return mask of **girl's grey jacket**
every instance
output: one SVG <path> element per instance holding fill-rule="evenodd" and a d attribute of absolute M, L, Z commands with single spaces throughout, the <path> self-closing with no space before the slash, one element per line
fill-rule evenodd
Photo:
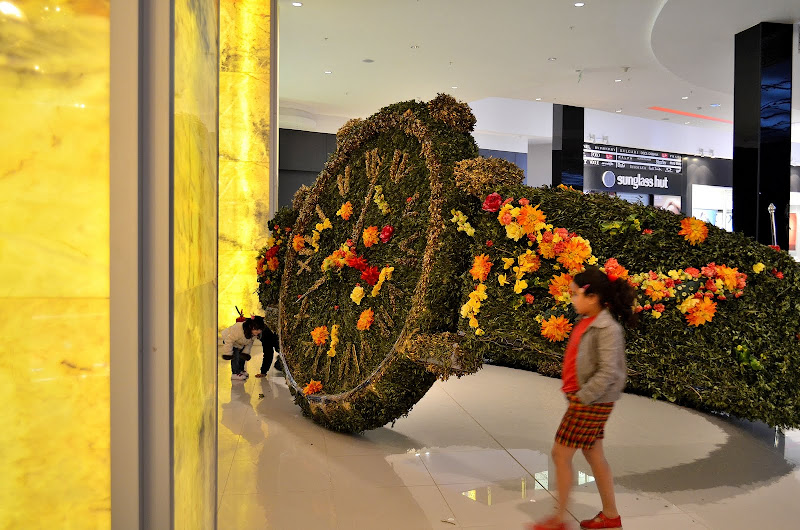
<path fill-rule="evenodd" d="M 611 314 L 608 309 L 603 309 L 585 331 L 580 340 L 576 364 L 578 381 L 581 389 L 575 394 L 582 404 L 604 403 L 618 400 L 626 383 L 627 375 L 624 332 L 622 327 Z"/>

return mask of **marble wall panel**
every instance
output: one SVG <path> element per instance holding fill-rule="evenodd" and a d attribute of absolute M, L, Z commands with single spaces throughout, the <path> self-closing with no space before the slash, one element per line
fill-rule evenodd
<path fill-rule="evenodd" d="M 0 204 L 0 333 L 4 340 L 0 350 L 0 497 L 0 528 L 110 528 L 109 285 L 109 75 L 110 37 L 109 0 L 67 0 L 56 3 L 36 0 L 5 1 L 0 12 L 0 112 L 4 125 L 0 129 Z"/>
<path fill-rule="evenodd" d="M 174 0 L 175 41 L 174 82 L 173 193 L 173 269 L 174 279 L 173 338 L 174 520 L 176 529 L 214 528 L 216 496 L 216 369 L 217 339 L 216 335 L 217 305 L 217 171 L 219 12 L 219 0 Z"/>
<path fill-rule="evenodd" d="M 262 313 L 256 294 L 257 284 L 255 259 L 268 237 L 267 222 L 270 216 L 270 173 L 271 101 L 277 96 L 271 92 L 271 2 L 260 0 L 221 0 L 220 92 L 219 265 L 219 328 L 230 326 L 236 316 L 234 305 L 249 315 Z"/>

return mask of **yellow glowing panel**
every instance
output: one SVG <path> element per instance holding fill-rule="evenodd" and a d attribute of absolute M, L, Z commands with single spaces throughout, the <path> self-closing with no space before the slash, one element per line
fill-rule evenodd
<path fill-rule="evenodd" d="M 0 113 L 5 124 L 0 129 L 0 203 L 0 332 L 4 346 L 0 348 L 0 495 L 0 528 L 110 528 L 109 273 L 109 85 L 110 28 L 108 0 L 63 1 L 57 11 L 44 11 L 42 1 L 14 0 L 0 12 Z"/>
<path fill-rule="evenodd" d="M 234 307 L 238 306 L 248 315 L 262 312 L 255 292 L 257 286 L 255 258 L 266 241 L 270 197 L 270 163 L 271 101 L 276 95 L 271 92 L 270 51 L 270 2 L 262 0 L 223 0 L 220 9 L 220 98 L 219 231 L 219 328 L 230 326 L 236 316 Z"/>
<path fill-rule="evenodd" d="M 218 0 L 176 0 L 175 5 L 175 80 L 173 153 L 174 195 L 174 253 L 173 376 L 174 398 L 174 517 L 176 529 L 212 528 L 214 524 L 216 465 L 216 397 L 217 211 L 217 140 Z"/>

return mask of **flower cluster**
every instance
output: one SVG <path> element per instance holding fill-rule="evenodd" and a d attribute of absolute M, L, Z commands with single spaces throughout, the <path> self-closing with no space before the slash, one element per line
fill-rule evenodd
<path fill-rule="evenodd" d="M 569 335 L 572 329 L 573 325 L 565 316 L 561 315 L 557 316 L 553 315 L 549 319 L 541 321 L 541 335 L 548 339 L 551 342 L 557 342 L 565 340 Z"/>
<path fill-rule="evenodd" d="M 461 308 L 461 317 L 469 319 L 469 326 L 475 329 L 475 334 L 479 336 L 483 334 L 476 317 L 480 310 L 482 301 L 487 299 L 486 290 L 486 285 L 481 283 L 469 294 L 469 299 Z"/>
<path fill-rule="evenodd" d="M 377 283 L 374 285 L 371 296 L 376 298 L 379 293 L 384 282 L 391 279 L 392 273 L 394 271 L 394 267 L 382 267 Z"/>
<path fill-rule="evenodd" d="M 364 246 L 368 248 L 377 243 L 379 239 L 379 234 L 377 226 L 370 226 L 363 230 L 362 238 Z"/>
<path fill-rule="evenodd" d="M 327 353 L 328 357 L 335 357 L 336 353 L 336 348 L 339 342 L 339 335 L 338 337 L 339 329 L 339 325 L 334 324 L 331 329 L 330 336 L 330 340 L 331 340 L 329 349 Z"/>
<path fill-rule="evenodd" d="M 459 210 L 453 209 L 452 208 L 451 213 L 453 217 L 450 222 L 457 224 L 457 230 L 463 232 L 472 237 L 475 233 L 475 229 L 472 227 L 468 221 L 468 217 Z"/>
<path fill-rule="evenodd" d="M 314 328 L 311 332 L 312 339 L 314 343 L 319 346 L 323 345 L 327 342 L 329 335 L 327 326 L 321 326 Z"/>
<path fill-rule="evenodd" d="M 385 215 L 389 214 L 391 211 L 390 207 L 384 196 L 382 186 L 376 185 L 375 187 L 374 202 L 378 207 L 381 212 Z"/>
<path fill-rule="evenodd" d="M 312 232 L 311 246 L 314 248 L 315 253 L 319 251 L 319 243 L 322 232 L 327 229 L 332 229 L 332 225 L 330 221 L 326 216 L 322 221 L 316 224 L 315 228 Z"/>
<path fill-rule="evenodd" d="M 477 280 L 482 282 L 486 281 L 493 264 L 489 259 L 489 257 L 485 254 L 480 254 L 474 258 L 473 265 L 469 272 L 474 280 Z"/>

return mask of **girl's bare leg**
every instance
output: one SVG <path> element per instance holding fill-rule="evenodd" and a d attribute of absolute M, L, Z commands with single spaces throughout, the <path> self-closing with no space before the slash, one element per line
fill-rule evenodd
<path fill-rule="evenodd" d="M 563 521 L 566 514 L 570 492 L 572 487 L 573 479 L 573 475 L 572 462 L 576 449 L 555 443 L 551 453 L 556 467 L 557 497 L 558 504 L 556 516 L 559 521 Z"/>
<path fill-rule="evenodd" d="M 590 464 L 601 499 L 603 513 L 610 518 L 615 518 L 620 515 L 616 505 L 613 482 L 613 474 L 604 454 L 602 439 L 596 441 L 592 448 L 588 449 L 583 449 L 583 453 L 588 463 Z"/>

